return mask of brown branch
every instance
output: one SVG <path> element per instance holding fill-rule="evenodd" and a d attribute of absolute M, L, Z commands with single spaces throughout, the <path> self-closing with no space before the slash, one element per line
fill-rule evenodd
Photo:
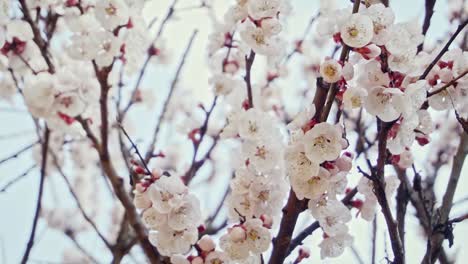
<path fill-rule="evenodd" d="M 397 225 L 398 227 L 398 231 L 400 235 L 403 251 L 405 251 L 405 224 L 408 202 L 409 204 L 409 197 L 408 190 L 406 186 L 403 182 L 400 182 L 400 184 L 397 190 L 396 201 L 397 201 L 396 208 L 397 213 L 396 218 Z M 397 171 L 397 174 L 404 173 L 406 174 L 406 171 L 400 169 L 395 166 L 395 170 Z"/>
<path fill-rule="evenodd" d="M 55 69 L 53 64 L 49 57 L 47 46 L 47 44 L 41 36 L 41 33 L 37 25 L 33 20 L 29 11 L 29 9 L 27 5 L 26 0 L 19 0 L 24 17 L 24 19 L 30 26 L 33 32 L 33 39 L 39 48 L 40 52 L 46 63 L 49 69 L 47 70 L 51 73 L 55 73 Z"/>
<path fill-rule="evenodd" d="M 250 108 L 254 108 L 252 91 L 251 76 L 251 71 L 256 54 L 253 50 L 251 50 L 249 56 L 245 56 L 246 66 L 246 73 L 244 79 L 246 84 L 249 107 Z"/>
<path fill-rule="evenodd" d="M 204 163 L 213 149 L 215 145 L 213 143 L 212 148 L 208 149 L 207 155 L 200 160 L 196 161 L 196 158 L 201 144 L 207 132 L 208 128 L 209 121 L 213 111 L 216 105 L 218 97 L 215 97 L 212 104 L 210 108 L 206 113 L 206 116 L 204 122 L 198 131 L 200 136 L 198 140 L 192 141 L 194 149 L 194 152 L 192 158 L 191 165 L 189 169 L 185 174 L 183 178 L 187 186 L 196 174 L 199 169 Z"/>
<path fill-rule="evenodd" d="M 434 13 L 434 8 L 436 1 L 437 0 L 425 0 L 425 16 L 422 28 L 422 33 L 425 37 L 431 23 L 431 19 Z M 418 52 L 422 50 L 423 48 L 424 42 L 418 46 Z"/>
<path fill-rule="evenodd" d="M 291 244 L 292 236 L 299 214 L 306 209 L 307 204 L 307 200 L 298 200 L 293 190 L 291 188 L 289 195 L 288 201 L 286 205 L 283 209 L 283 214 L 280 225 L 280 228 L 277 235 L 273 241 L 273 249 L 270 258 L 269 264 L 282 264 L 287 256 L 290 245 Z"/>
<path fill-rule="evenodd" d="M 160 114 L 157 119 L 156 127 L 154 130 L 153 136 L 149 146 L 149 148 L 145 155 L 145 162 L 148 163 L 152 157 L 156 142 L 165 114 L 167 110 L 177 83 L 181 72 L 185 63 L 187 57 L 191 48 L 195 38 L 199 30 L 194 30 L 187 45 L 180 61 L 173 80 L 171 84 L 167 98 L 164 102 L 163 107 Z"/>
<path fill-rule="evenodd" d="M 428 92 L 427 97 L 430 97 L 439 93 L 445 90 L 449 87 L 457 83 L 458 80 L 462 78 L 466 75 L 468 74 L 468 70 L 466 70 L 454 79 L 452 80 L 448 83 L 443 86 L 432 92 Z"/>
<path fill-rule="evenodd" d="M 152 246 L 147 237 L 147 231 L 140 219 L 132 200 L 124 186 L 122 179 L 115 170 L 110 157 L 108 146 L 108 135 L 109 131 L 107 98 L 110 87 L 107 81 L 112 65 L 99 70 L 95 62 L 93 62 L 95 72 L 101 87 L 101 94 L 99 99 L 101 111 L 101 127 L 100 131 L 101 135 L 101 145 L 90 129 L 86 121 L 79 117 L 77 119 L 85 131 L 87 136 L 92 142 L 99 155 L 103 171 L 110 181 L 115 194 L 126 210 L 127 217 L 137 236 L 141 246 L 147 257 L 151 263 L 160 263 L 159 256 L 160 256 L 156 249 Z"/>
<path fill-rule="evenodd" d="M 371 171 L 371 176 L 374 186 L 374 192 L 379 203 L 387 225 L 388 231 L 391 241 L 392 250 L 394 255 L 394 259 L 393 263 L 405 263 L 405 255 L 397 224 L 394 219 L 389 204 L 388 199 L 385 193 L 385 172 L 384 168 L 386 163 L 387 155 L 387 141 L 388 133 L 393 123 L 386 123 L 379 120 L 377 121 L 378 128 L 378 151 L 377 166 Z"/>
<path fill-rule="evenodd" d="M 35 213 L 34 215 L 31 233 L 28 240 L 25 252 L 20 263 L 25 264 L 28 262 L 29 256 L 34 245 L 34 240 L 36 232 L 37 224 L 39 219 L 42 202 L 43 191 L 44 187 L 44 181 L 46 176 L 47 166 L 48 150 L 49 146 L 50 130 L 46 126 L 44 133 L 42 144 L 41 157 L 42 157 L 40 173 L 40 179 L 39 186 L 38 195 Z"/>
<path fill-rule="evenodd" d="M 468 19 L 459 25 L 457 29 L 449 40 L 443 48 L 439 53 L 429 65 L 420 77 L 419 80 L 421 80 L 425 79 L 432 69 L 438 62 L 442 57 L 448 50 L 451 44 L 468 23 Z"/>
<path fill-rule="evenodd" d="M 453 204 L 453 200 L 454 196 L 465 160 L 468 154 L 468 134 L 462 133 L 461 135 L 459 147 L 457 152 L 453 159 L 452 169 L 447 187 L 445 193 L 443 197 L 442 204 L 437 210 L 438 220 L 436 225 L 446 225 Z M 431 250 L 428 250 L 425 255 L 423 261 L 425 263 L 434 263 L 438 256 L 439 256 L 443 241 L 447 236 L 441 232 L 433 232 L 431 236 L 429 241 Z"/>
<path fill-rule="evenodd" d="M 159 254 L 156 250 L 150 243 L 147 237 L 146 229 L 141 221 L 134 205 L 123 184 L 123 179 L 119 177 L 113 166 L 108 154 L 108 150 L 103 150 L 101 146 L 95 143 L 97 140 L 96 136 L 90 130 L 86 122 L 82 120 L 78 120 L 82 125 L 87 135 L 87 137 L 93 141 L 95 148 L 98 152 L 103 170 L 110 181 L 115 194 L 126 210 L 128 221 L 133 228 L 142 247 L 148 259 L 152 263 L 160 263 L 159 258 Z M 107 151 L 107 155 L 103 154 Z"/>

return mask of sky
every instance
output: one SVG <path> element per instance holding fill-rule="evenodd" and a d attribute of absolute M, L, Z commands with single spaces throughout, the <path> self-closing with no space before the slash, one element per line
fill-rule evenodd
<path fill-rule="evenodd" d="M 162 90 L 166 88 L 171 80 L 180 56 L 192 32 L 196 28 L 199 32 L 191 52 L 187 59 L 180 85 L 194 89 L 194 95 L 200 100 L 206 102 L 210 101 L 208 81 L 209 75 L 205 50 L 208 36 L 212 29 L 211 21 L 205 10 L 185 11 L 168 24 L 164 34 L 166 45 L 172 49 L 172 60 L 169 66 L 153 67 L 142 85 L 144 88 Z M 0 264 L 17 263 L 23 254 L 30 231 L 36 203 L 39 175 L 38 170 L 36 170 L 5 193 L 0 193 Z M 19 102 L 14 108 L 0 101 L 0 159 L 35 141 L 35 136 L 32 120 Z M 38 227 L 37 240 L 31 256 L 31 263 L 49 262 L 56 263 L 60 261 L 62 250 L 72 244 L 58 232 L 50 229 L 41 221 Z M 318 9 L 318 0 L 291 0 L 294 10 L 286 29 L 289 35 L 294 37 L 301 35 L 310 18 Z M 390 0 L 391 7 L 395 10 L 397 22 L 415 19 L 422 21 L 424 14 L 424 0 Z M 425 249 L 424 242 L 416 235 L 422 232 L 415 217 L 407 217 L 408 238 L 406 242 L 408 263 L 419 262 Z M 355 248 L 367 264 L 370 258 L 370 224 L 359 218 L 352 221 L 350 226 L 351 234 L 355 236 Z M 439 0 L 436 5 L 431 27 L 427 35 L 429 43 L 442 38 L 451 30 L 445 18 L 447 11 L 446 0 Z M 0 186 L 21 173 L 33 163 L 31 153 L 27 152 L 11 162 L 0 164 Z M 349 249 L 340 258 L 320 261 L 317 245 L 320 241 L 321 232 L 317 232 L 305 242 L 312 250 L 312 257 L 303 263 L 357 263 Z M 59 205 L 74 206 L 62 182 L 58 180 L 47 186 L 45 197 L 45 204 L 55 204 L 54 193 L 60 198 Z M 153 17 L 162 18 L 171 0 L 152 0 L 146 7 L 144 16 L 149 22 Z M 468 238 L 460 235 L 455 237 L 455 247 L 447 252 L 453 253 L 457 252 L 459 260 L 468 258 L 467 242 Z M 108 262 L 109 256 L 95 249 L 103 246 L 95 238 L 85 236 L 80 241 L 84 247 Z M 468 189 L 468 177 L 462 177 L 454 201 L 463 197 Z M 234 1 L 225 0 L 212 0 L 217 15 L 223 14 L 227 5 Z M 440 187 L 436 193 L 441 194 L 450 170 L 443 167 Z M 377 249 L 378 263 L 386 263 L 384 249 L 385 245 L 381 243 Z M 468 234 L 468 226 L 465 222 L 456 226 L 455 234 Z M 381 239 L 385 234 L 383 217 L 378 218 L 378 235 Z M 179 0 L 180 6 L 192 6 L 195 0 Z M 301 218 L 298 227 L 309 224 L 311 219 Z M 98 225 L 105 230 L 109 226 L 104 222 L 98 220 Z M 463 212 L 463 206 L 454 208 L 454 214 Z M 144 122 L 144 118 L 134 115 L 136 122 Z M 220 189 L 211 195 L 220 196 L 224 189 Z M 468 176 L 468 170 L 465 166 L 462 176 Z M 3 135 L 17 135 L 12 138 L 5 139 Z M 202 201 L 206 207 L 213 207 L 206 201 Z M 358 175 L 353 175 L 354 183 Z M 162 98 L 156 98 L 156 104 Z M 300 61 L 292 62 L 298 65 Z M 409 214 L 415 211 L 411 208 Z M 148 136 L 142 133 L 141 137 Z"/>

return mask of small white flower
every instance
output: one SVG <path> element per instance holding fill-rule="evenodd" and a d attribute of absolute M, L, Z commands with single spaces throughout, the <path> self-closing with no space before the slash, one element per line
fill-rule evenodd
<path fill-rule="evenodd" d="M 280 22 L 278 19 L 274 18 L 270 18 L 262 20 L 261 24 L 261 28 L 262 28 L 265 35 L 270 36 L 276 35 L 280 33 L 282 31 L 282 27 Z"/>
<path fill-rule="evenodd" d="M 247 243 L 249 244 L 249 248 L 253 253 L 258 254 L 262 253 L 268 250 L 269 246 L 271 242 L 271 235 L 268 229 L 263 226 L 263 222 L 259 219 L 249 219 L 243 224 L 245 228 L 246 236 Z"/>
<path fill-rule="evenodd" d="M 366 98 L 365 103 L 365 107 L 368 112 L 373 115 L 378 117 L 385 122 L 389 122 L 394 120 L 400 117 L 404 108 L 403 92 L 397 88 L 386 88 L 381 86 L 379 87 L 375 87 L 370 90 L 369 94 Z"/>
<path fill-rule="evenodd" d="M 168 215 L 168 226 L 175 230 L 183 230 L 189 228 L 196 228 L 199 224 L 201 217 L 201 213 L 199 200 L 192 194 L 187 194 L 183 199 L 183 203 L 178 208 L 174 208 Z"/>
<path fill-rule="evenodd" d="M 344 224 L 351 220 L 351 214 L 348 208 L 341 202 L 335 199 L 326 199 L 323 197 L 316 200 L 309 200 L 309 208 L 314 218 L 318 220 L 325 233 L 328 235 L 333 236 L 346 233 L 348 232 L 348 227 Z"/>
<path fill-rule="evenodd" d="M 372 5 L 362 13 L 368 15 L 372 19 L 374 31 L 374 36 L 372 40 L 375 44 L 380 45 L 385 45 L 390 38 L 390 31 L 386 28 L 388 28 L 394 23 L 395 17 L 393 10 L 389 7 L 385 7 L 382 3 Z"/>
<path fill-rule="evenodd" d="M 45 73 L 40 73 L 34 76 L 30 76 L 26 79 L 24 89 L 23 91 L 25 102 L 29 109 L 32 115 L 36 117 L 46 117 L 50 115 L 52 106 L 54 102 L 54 97 L 57 91 L 56 82 L 55 76 L 44 72 Z"/>
<path fill-rule="evenodd" d="M 305 198 L 310 199 L 316 199 L 320 197 L 324 193 L 328 190 L 330 182 L 330 173 L 325 169 L 319 166 L 319 172 L 317 173 L 301 174 L 291 175 L 291 185 L 293 189 L 296 194 L 297 198 L 301 200 Z"/>
<path fill-rule="evenodd" d="M 180 177 L 174 176 L 169 177 L 167 176 L 163 176 L 149 187 L 147 191 L 149 195 L 154 207 L 161 213 L 169 213 L 172 209 L 180 207 L 184 202 L 184 197 L 187 192 L 187 187 L 183 183 Z"/>
<path fill-rule="evenodd" d="M 104 28 L 111 31 L 116 29 L 118 26 L 127 25 L 129 18 L 128 7 L 124 1 L 120 0 L 104 0 L 102 1 L 96 1 L 96 17 L 102 24 Z"/>
<path fill-rule="evenodd" d="M 226 95 L 230 93 L 233 89 L 244 89 L 245 82 L 241 81 L 241 80 L 230 77 L 225 74 L 216 74 L 216 75 L 211 78 L 210 77 L 209 83 L 214 86 L 213 87 L 213 88 L 215 95 Z"/>
<path fill-rule="evenodd" d="M 279 163 L 281 156 L 281 148 L 280 142 L 276 142 L 264 140 L 251 141 L 249 140 L 242 143 L 242 154 L 249 162 L 249 166 L 253 166 L 256 170 L 262 172 L 266 172 L 271 170 L 275 168 Z"/>
<path fill-rule="evenodd" d="M 368 44 L 372 40 L 374 33 L 374 27 L 371 19 L 367 16 L 356 13 L 351 15 L 350 17 L 341 28 L 340 33 L 341 31 L 341 37 L 344 43 L 350 47 L 359 48 L 364 46 Z"/>
<path fill-rule="evenodd" d="M 168 216 L 157 211 L 154 207 L 151 207 L 143 211 L 142 218 L 144 224 L 148 227 L 152 229 L 159 229 L 165 226 L 168 222 Z"/>
<path fill-rule="evenodd" d="M 325 161 L 332 161 L 338 158 L 342 148 L 341 145 L 341 138 L 342 140 L 341 130 L 336 126 L 326 123 L 321 123 L 316 125 L 310 130 L 305 134 L 303 140 L 305 148 L 305 153 L 308 159 L 315 162 L 319 164 Z"/>
<path fill-rule="evenodd" d="M 320 69 L 320 73 L 324 80 L 328 83 L 333 83 L 337 82 L 341 79 L 342 75 L 342 68 L 341 64 L 337 61 L 333 59 L 327 59 L 321 64 Z"/>
<path fill-rule="evenodd" d="M 243 41 L 255 52 L 259 54 L 270 56 L 277 55 L 281 49 L 283 42 L 279 39 L 275 37 L 269 36 L 261 27 L 257 27 L 249 21 L 245 21 L 243 29 L 240 31 L 240 35 Z"/>
<path fill-rule="evenodd" d="M 263 139 L 271 137 L 275 137 L 274 126 L 275 126 L 273 118 L 266 113 L 256 108 L 251 108 L 246 111 L 241 113 L 239 119 L 237 120 L 238 130 L 239 136 L 243 139 L 254 140 Z"/>
<path fill-rule="evenodd" d="M 197 228 L 193 228 L 187 229 L 180 231 L 173 230 L 168 227 L 159 229 L 156 233 L 155 231 L 150 231 L 148 237 L 149 241 L 159 250 L 161 254 L 166 256 L 170 256 L 174 254 L 184 254 L 188 252 L 191 248 L 191 246 L 195 244 L 198 239 L 198 232 Z"/>
<path fill-rule="evenodd" d="M 349 246 L 353 243 L 353 237 L 348 234 L 342 234 L 332 237 L 328 237 L 323 240 L 319 245 L 319 246 L 321 250 L 320 254 L 322 259 L 330 257 L 332 258 L 337 257 L 343 254 L 345 248 Z"/>
<path fill-rule="evenodd" d="M 349 109 L 349 110 L 358 108 L 362 107 L 363 104 L 366 97 L 368 93 L 365 89 L 358 87 L 350 87 L 344 92 L 343 97 L 343 105 L 345 109 Z"/>
<path fill-rule="evenodd" d="M 271 18 L 276 16 L 278 12 L 281 5 L 281 1 L 279 0 L 249 0 L 247 4 L 249 14 L 252 18 L 257 20 L 263 18 Z"/>
<path fill-rule="evenodd" d="M 95 58 L 97 66 L 102 67 L 109 66 L 113 61 L 114 57 L 120 54 L 120 50 L 122 43 L 121 39 L 113 34 L 107 31 L 103 31 L 96 35 L 97 40 L 99 43 L 99 50 Z"/>
<path fill-rule="evenodd" d="M 367 88 L 371 88 L 377 86 L 388 86 L 390 82 L 390 79 L 387 73 L 382 73 L 381 66 L 379 62 L 375 60 L 371 60 L 363 64 L 359 69 L 359 73 L 357 81 L 358 83 Z"/>

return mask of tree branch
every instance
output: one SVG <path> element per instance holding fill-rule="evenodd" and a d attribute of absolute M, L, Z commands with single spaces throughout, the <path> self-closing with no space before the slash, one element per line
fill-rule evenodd
<path fill-rule="evenodd" d="M 34 215 L 32 228 L 30 236 L 27 243 L 26 249 L 21 261 L 22 264 L 26 264 L 28 262 L 29 256 L 34 245 L 34 240 L 36 232 L 37 224 L 39 219 L 42 202 L 43 191 L 44 187 L 44 182 L 46 174 L 47 168 L 47 163 L 49 143 L 50 134 L 50 130 L 46 126 L 44 133 L 42 144 L 42 149 L 41 154 L 42 160 L 41 162 L 40 177 L 38 195 L 35 213 Z"/>
<path fill-rule="evenodd" d="M 457 152 L 453 159 L 452 169 L 447 187 L 442 201 L 442 205 L 437 209 L 438 220 L 435 224 L 435 226 L 440 225 L 447 225 L 449 215 L 453 204 L 453 200 L 454 196 L 465 160 L 468 154 L 468 134 L 462 133 L 461 135 L 459 147 Z M 443 240 L 447 237 L 445 233 L 439 232 L 433 232 L 429 238 L 430 248 L 426 253 L 423 260 L 424 263 L 434 263 L 438 256 L 439 256 L 442 245 Z"/>
<path fill-rule="evenodd" d="M 256 53 L 252 50 L 251 49 L 249 56 L 245 56 L 246 66 L 246 74 L 244 78 L 244 79 L 246 83 L 247 92 L 248 100 L 249 105 L 248 108 L 254 108 L 252 91 L 251 76 L 251 71 L 255 57 Z"/>
<path fill-rule="evenodd" d="M 425 37 L 430 26 L 432 15 L 433 17 L 434 12 L 434 8 L 436 1 L 437 0 L 425 0 L 425 16 L 422 28 L 422 33 Z M 422 50 L 423 48 L 424 42 L 418 46 L 418 52 Z"/>

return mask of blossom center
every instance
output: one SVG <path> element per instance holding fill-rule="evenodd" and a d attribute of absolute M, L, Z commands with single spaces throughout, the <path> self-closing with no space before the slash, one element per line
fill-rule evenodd
<path fill-rule="evenodd" d="M 257 150 L 255 156 L 259 157 L 260 158 L 265 160 L 266 158 L 267 151 L 265 147 L 265 146 L 258 147 L 257 145 Z"/>
<path fill-rule="evenodd" d="M 252 229 L 252 231 L 251 229 L 248 233 L 249 240 L 250 239 L 254 241 L 258 240 L 260 238 L 257 231 Z"/>
<path fill-rule="evenodd" d="M 115 15 L 117 12 L 117 8 L 111 4 L 109 6 L 105 8 L 106 13 L 111 16 Z"/>
<path fill-rule="evenodd" d="M 348 29 L 348 34 L 352 37 L 357 37 L 359 35 L 359 31 L 354 27 Z"/>

